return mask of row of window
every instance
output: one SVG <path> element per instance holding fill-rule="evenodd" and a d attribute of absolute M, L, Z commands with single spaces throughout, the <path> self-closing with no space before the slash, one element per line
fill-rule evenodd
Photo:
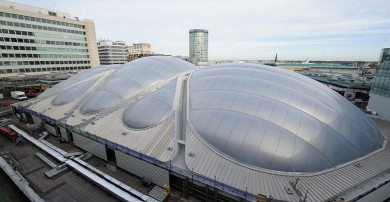
<path fill-rule="evenodd" d="M 108 63 L 119 63 L 124 64 L 128 62 L 127 60 L 100 60 L 100 64 L 102 65 Z"/>
<path fill-rule="evenodd" d="M 129 53 L 125 52 L 99 52 L 100 55 L 126 55 Z"/>
<path fill-rule="evenodd" d="M 119 63 L 123 64 L 129 62 L 126 60 L 102 60 L 100 61 L 101 65 L 109 63 Z"/>
<path fill-rule="evenodd" d="M 84 53 L 88 52 L 88 49 L 83 49 L 65 48 L 61 48 L 47 47 L 43 47 L 25 46 L 14 46 L 4 45 L 0 45 L 0 50 L 23 50 L 40 51 L 57 52 L 79 52 Z"/>
<path fill-rule="evenodd" d="M 77 40 L 86 41 L 86 38 L 83 36 L 66 35 L 60 34 L 42 33 L 38 32 L 22 31 L 16 30 L 0 29 L 0 33 L 9 34 L 20 35 L 31 36 L 48 38 L 65 39 Z"/>
<path fill-rule="evenodd" d="M 127 60 L 127 57 L 121 57 L 116 56 L 112 57 L 99 57 L 100 60 Z"/>
<path fill-rule="evenodd" d="M 127 51 L 125 50 L 110 50 L 104 49 L 106 50 L 100 50 L 99 48 L 98 52 L 108 52 L 123 53 L 127 53 Z"/>
<path fill-rule="evenodd" d="M 125 55 L 118 54 L 114 55 L 115 54 L 111 55 L 112 54 L 108 55 L 99 54 L 99 57 L 108 58 L 114 57 L 115 58 L 126 58 L 129 56 L 127 54 Z"/>
<path fill-rule="evenodd" d="M 46 65 L 63 64 L 90 64 L 90 63 L 89 59 L 88 61 L 0 61 L 0 66 L 21 65 Z"/>
<path fill-rule="evenodd" d="M 385 97 L 390 98 L 390 90 L 388 88 L 382 87 L 384 88 L 377 88 L 373 91 L 371 92 L 374 94 L 375 94 Z"/>
<path fill-rule="evenodd" d="M 118 47 L 120 46 L 99 46 L 99 43 L 98 45 L 98 49 L 110 49 L 125 50 L 126 48 L 126 46 Z"/>
<path fill-rule="evenodd" d="M 110 60 L 112 61 L 100 61 L 101 66 L 102 65 L 113 64 L 124 64 L 128 62 L 129 61 L 121 61 L 123 60 L 114 61 Z"/>
<path fill-rule="evenodd" d="M 81 66 L 79 67 L 53 67 L 35 68 L 28 68 L 10 69 L 0 69 L 0 74 L 13 73 L 19 73 L 38 72 L 53 71 L 57 71 L 72 70 L 76 70 L 89 69 L 92 67 L 88 66 Z"/>
<path fill-rule="evenodd" d="M 390 74 L 386 76 L 380 75 L 375 75 L 374 83 L 373 84 L 371 88 L 371 93 L 373 93 L 382 96 L 390 98 Z"/>
<path fill-rule="evenodd" d="M 87 46 L 87 44 L 85 43 L 71 42 L 57 41 L 39 40 L 29 39 L 19 38 L 1 37 L 0 38 L 0 42 L 4 41 L 5 42 L 10 42 L 27 43 L 45 44 L 58 45 L 76 46 Z"/>
<path fill-rule="evenodd" d="M 41 30 L 46 30 L 50 31 L 59 32 L 69 33 L 81 35 L 85 35 L 87 34 L 83 31 L 74 30 L 61 28 L 52 27 L 37 25 L 28 24 L 15 22 L 5 21 L 1 21 L 0 19 L 0 25 L 6 26 L 10 26 L 26 28 Z"/>
<path fill-rule="evenodd" d="M 127 56 L 127 53 L 119 53 L 115 52 L 112 52 L 108 53 L 99 53 L 99 55 L 114 55 Z"/>
<path fill-rule="evenodd" d="M 389 67 L 387 68 L 381 67 L 381 66 L 377 68 L 376 75 L 390 77 L 390 61 L 389 63 Z"/>
<path fill-rule="evenodd" d="M 371 93 L 372 93 L 386 97 L 390 97 L 390 61 L 385 59 L 390 59 L 387 55 L 389 54 L 388 52 L 384 52 L 377 68 L 375 77 L 373 81 L 373 83 L 371 87 Z M 388 50 L 383 50 L 386 51 Z"/>
<path fill-rule="evenodd" d="M 0 56 L 0 58 L 89 58 L 89 55 L 82 55 L 64 54 L 28 54 L 10 53 L 1 53 Z"/>
<path fill-rule="evenodd" d="M 99 56 L 99 59 L 110 60 L 110 59 L 119 60 L 119 59 L 122 60 L 127 60 L 127 57 L 115 56 L 110 57 L 104 56 Z"/>
<path fill-rule="evenodd" d="M 83 29 L 86 27 L 83 25 L 75 24 L 71 23 L 67 23 L 65 22 L 52 20 L 40 18 L 28 16 L 21 15 L 15 14 L 6 13 L 0 12 L 0 16 L 3 17 L 18 19 L 23 20 L 37 22 L 45 23 L 49 24 L 58 25 L 64 26 L 78 28 Z"/>

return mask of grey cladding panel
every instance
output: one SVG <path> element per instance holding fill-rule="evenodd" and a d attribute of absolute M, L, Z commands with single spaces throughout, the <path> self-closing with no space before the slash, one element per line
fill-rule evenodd
<path fill-rule="evenodd" d="M 34 115 L 31 115 L 33 120 L 33 123 L 36 124 L 41 124 L 42 123 L 42 119 Z"/>
<path fill-rule="evenodd" d="M 105 145 L 102 144 L 87 138 L 78 134 L 74 133 L 73 132 L 73 136 L 75 145 L 91 153 L 96 156 L 105 160 L 107 160 L 107 157 Z"/>
<path fill-rule="evenodd" d="M 116 159 L 118 167 L 122 168 L 140 177 L 148 177 L 155 184 L 159 186 L 163 186 L 165 184 L 169 185 L 169 171 L 158 167 L 149 163 L 118 151 L 115 151 Z"/>
<path fill-rule="evenodd" d="M 58 135 L 56 131 L 55 127 L 54 127 L 50 125 L 45 123 L 44 126 L 46 131 L 51 134 L 55 136 L 57 136 Z"/>
<path fill-rule="evenodd" d="M 64 128 L 62 127 L 58 127 L 60 128 L 61 137 L 67 141 L 69 141 L 67 133 L 67 130 Z"/>

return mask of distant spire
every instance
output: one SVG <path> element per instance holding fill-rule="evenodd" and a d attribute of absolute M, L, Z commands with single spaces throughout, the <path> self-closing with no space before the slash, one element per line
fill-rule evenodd
<path fill-rule="evenodd" d="M 275 58 L 274 62 L 277 62 L 277 52 Z"/>

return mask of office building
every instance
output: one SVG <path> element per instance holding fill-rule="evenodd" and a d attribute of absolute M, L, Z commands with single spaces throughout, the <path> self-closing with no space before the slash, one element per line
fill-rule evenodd
<path fill-rule="evenodd" d="M 97 43 L 98 47 L 99 57 L 101 65 L 116 64 L 123 64 L 127 62 L 127 58 L 126 43 L 122 41 L 121 41 L 102 40 Z"/>
<path fill-rule="evenodd" d="M 160 55 L 163 55 L 161 54 L 154 54 L 151 49 L 151 44 L 145 43 L 139 43 L 137 44 L 133 44 L 132 46 L 128 46 L 127 49 L 127 55 L 128 53 L 127 60 L 128 62 L 144 57 Z"/>
<path fill-rule="evenodd" d="M 370 93 L 370 97 L 368 105 L 369 109 L 375 112 L 380 116 L 387 119 L 390 119 L 390 47 L 382 49 L 375 75 L 372 85 Z"/>
<path fill-rule="evenodd" d="M 6 1 L 0 0 L 0 23 L 1 27 L 0 32 L 0 76 L 10 76 L 20 74 L 28 74 L 26 75 L 48 73 L 54 71 L 80 70 L 98 66 L 100 65 L 97 49 L 95 29 L 93 21 L 89 20 L 80 20 L 76 17 L 74 20 L 70 14 Z"/>
<path fill-rule="evenodd" d="M 131 55 L 141 54 L 148 55 L 153 54 L 151 48 L 151 44 L 145 43 L 139 43 L 137 44 L 133 44 L 132 46 L 128 46 L 127 49 L 128 54 Z"/>
<path fill-rule="evenodd" d="M 209 200 L 218 201 L 254 201 L 259 198 L 265 201 L 272 198 L 278 201 L 334 201 L 355 200 L 389 185 L 390 154 L 388 145 L 389 127 L 381 132 L 373 121 L 341 95 L 317 81 L 294 72 L 264 65 L 239 63 L 221 64 L 198 70 L 194 65 L 178 58 L 166 56 L 150 56 L 121 65 L 109 65 L 85 71 L 59 84 L 39 95 L 38 101 L 29 101 L 13 105 L 13 112 L 42 126 L 46 131 L 67 141 L 122 169 L 162 187 L 167 185 L 205 201 Z"/>
<path fill-rule="evenodd" d="M 192 63 L 198 66 L 206 66 L 208 61 L 208 30 L 202 29 L 193 29 L 189 31 L 189 55 L 191 63 Z"/>

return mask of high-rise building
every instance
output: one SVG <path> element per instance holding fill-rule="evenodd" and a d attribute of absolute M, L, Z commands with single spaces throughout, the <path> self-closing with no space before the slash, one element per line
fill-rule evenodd
<path fill-rule="evenodd" d="M 70 14 L 6 1 L 0 0 L 0 77 L 9 76 L 20 74 L 37 74 L 48 73 L 52 71 L 61 71 L 87 69 L 100 65 L 97 48 L 95 29 L 93 21 L 89 20 L 79 20 L 76 16 L 73 20 Z"/>
<path fill-rule="evenodd" d="M 369 103 L 368 104 L 368 108 L 373 111 L 377 112 L 378 115 L 387 119 L 390 119 L 390 62 L 390 48 L 384 48 L 381 53 L 378 64 L 373 82 L 371 87 Z"/>
<path fill-rule="evenodd" d="M 144 43 L 140 43 L 136 44 L 131 45 L 133 46 L 128 46 L 127 49 L 129 55 L 138 54 L 144 54 L 149 55 L 147 54 L 152 54 L 151 45 L 152 44 Z"/>
<path fill-rule="evenodd" d="M 122 41 L 121 41 L 102 40 L 97 43 L 98 45 L 99 56 L 100 62 L 102 65 L 115 64 L 123 64 L 127 62 L 127 58 L 126 43 Z"/>
<path fill-rule="evenodd" d="M 208 61 L 208 30 L 202 29 L 193 29 L 189 31 L 189 53 L 190 61 L 194 64 L 200 66 L 206 66 Z"/>

